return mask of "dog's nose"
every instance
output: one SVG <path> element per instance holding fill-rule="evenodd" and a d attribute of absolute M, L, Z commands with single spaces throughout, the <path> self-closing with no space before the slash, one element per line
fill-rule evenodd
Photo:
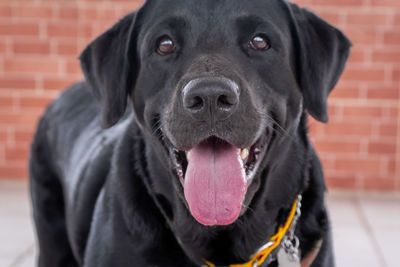
<path fill-rule="evenodd" d="M 239 87 L 234 81 L 224 78 L 210 77 L 212 78 L 198 78 L 190 81 L 184 88 L 182 92 L 183 102 L 183 106 L 186 112 L 192 117 L 197 120 L 204 121 L 210 121 L 214 122 L 226 119 L 234 113 L 239 103 Z"/>

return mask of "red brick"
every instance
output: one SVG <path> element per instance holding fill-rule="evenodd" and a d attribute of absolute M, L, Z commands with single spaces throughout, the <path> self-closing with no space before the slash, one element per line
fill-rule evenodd
<path fill-rule="evenodd" d="M 360 144 L 357 142 L 336 141 L 333 141 L 326 139 L 322 139 L 324 140 L 318 140 L 314 142 L 316 147 L 317 151 L 323 152 L 340 153 L 359 153 L 360 151 Z"/>
<path fill-rule="evenodd" d="M 310 5 L 312 4 L 312 0 L 293 0 L 292 2 L 296 3 L 302 6 L 305 5 Z"/>
<path fill-rule="evenodd" d="M 370 142 L 368 145 L 368 152 L 372 154 L 377 154 L 388 155 L 386 154 L 394 155 L 396 152 L 396 144 L 390 143 L 386 143 L 375 141 L 377 142 Z"/>
<path fill-rule="evenodd" d="M 0 143 L 4 143 L 3 144 L 8 142 L 8 134 L 6 130 L 7 129 L 0 129 Z"/>
<path fill-rule="evenodd" d="M 132 7 L 136 7 L 140 4 L 143 4 L 144 1 L 142 0 L 130 1 L 132 0 L 113 0 L 113 2 L 120 2 L 124 4 L 124 2 L 129 3 L 131 5 L 131 9 Z M 91 1 L 96 1 L 94 0 L 88 0 Z"/>
<path fill-rule="evenodd" d="M 332 117 L 336 116 L 341 115 L 341 107 L 333 104 L 329 104 L 328 107 L 328 113 L 330 117 Z"/>
<path fill-rule="evenodd" d="M 397 135 L 398 128 L 396 124 L 384 124 L 379 126 L 379 136 L 384 137 L 396 137 Z"/>
<path fill-rule="evenodd" d="M 48 36 L 53 37 L 77 37 L 78 35 L 78 31 L 79 25 L 75 23 L 72 24 L 68 23 L 58 24 L 60 23 L 52 23 L 47 26 L 47 32 Z"/>
<path fill-rule="evenodd" d="M 53 100 L 52 98 L 44 97 L 41 98 L 37 97 L 21 97 L 19 101 L 21 109 L 22 108 L 38 108 L 43 109 Z"/>
<path fill-rule="evenodd" d="M 99 1 L 97 0 L 81 0 L 84 2 L 92 2 L 93 3 Z"/>
<path fill-rule="evenodd" d="M 27 162 L 28 157 L 29 153 L 29 148 L 26 146 L 22 146 L 24 147 L 6 147 L 5 152 L 5 160 L 10 162 L 21 161 Z"/>
<path fill-rule="evenodd" d="M 363 181 L 363 189 L 366 190 L 373 190 L 386 191 L 390 191 L 395 189 L 395 180 L 393 179 L 387 178 L 389 179 L 370 178 L 365 178 Z"/>
<path fill-rule="evenodd" d="M 324 169 L 333 169 L 334 167 L 333 162 L 330 158 L 326 156 L 326 154 L 321 153 L 320 158 L 322 165 Z"/>
<path fill-rule="evenodd" d="M 71 85 L 75 82 L 75 80 L 69 79 L 55 78 L 51 78 L 53 79 L 47 78 L 49 79 L 44 79 L 43 83 L 44 87 L 44 89 L 49 90 L 61 90 Z"/>
<path fill-rule="evenodd" d="M 376 174 L 380 173 L 381 164 L 380 160 L 366 159 L 348 159 L 340 158 L 335 160 L 335 169 L 339 171 L 346 171 L 353 170 L 360 173 L 366 173 L 370 174 L 372 173 Z"/>
<path fill-rule="evenodd" d="M 91 41 L 106 31 L 115 24 L 116 21 L 114 20 L 103 20 L 96 22 L 96 26 L 93 30 L 92 34 L 88 37 L 91 37 L 87 40 L 90 41 Z"/>
<path fill-rule="evenodd" d="M 92 32 L 92 26 L 88 25 L 82 25 L 75 23 L 61 23 L 63 24 L 55 23 L 50 23 L 47 28 L 47 32 L 50 37 L 67 37 L 71 38 L 84 37 L 90 36 Z"/>
<path fill-rule="evenodd" d="M 335 88 L 332 92 L 330 96 L 332 98 L 341 98 L 345 99 L 352 98 L 358 98 L 359 96 L 359 89 L 355 86 L 353 87 L 341 87 Z"/>
<path fill-rule="evenodd" d="M 366 81 L 383 81 L 385 78 L 385 71 L 383 68 L 379 69 L 379 68 L 374 69 L 362 68 L 357 69 L 353 68 L 352 69 L 348 68 L 343 72 L 342 79 L 346 81 L 361 81 L 359 80 Z"/>
<path fill-rule="evenodd" d="M 399 107 L 391 107 L 389 108 L 388 109 L 388 115 L 390 118 L 397 119 L 399 114 Z"/>
<path fill-rule="evenodd" d="M 47 41 L 15 41 L 13 45 L 13 49 L 14 53 L 19 54 L 49 54 L 50 52 L 50 43 Z"/>
<path fill-rule="evenodd" d="M 80 51 L 78 50 L 78 46 L 76 42 L 62 42 L 57 45 L 57 53 L 60 55 L 64 55 L 76 57 L 78 56 Z"/>
<path fill-rule="evenodd" d="M 314 5 L 329 6 L 335 6 L 333 7 L 340 6 L 362 6 L 364 2 L 363 0 L 337 0 L 333 1 L 321 0 L 312 0 L 312 4 Z"/>
<path fill-rule="evenodd" d="M 29 127 L 36 126 L 38 119 L 41 114 L 39 113 L 36 114 L 31 112 L 29 114 L 25 113 L 14 114 L 10 114 L 0 113 L 0 125 L 6 125 L 21 126 L 21 125 Z"/>
<path fill-rule="evenodd" d="M 378 41 L 378 33 L 377 29 L 372 27 L 370 28 L 365 29 L 365 28 L 362 29 L 358 27 L 349 27 L 345 29 L 345 33 L 350 39 L 354 45 L 375 45 Z"/>
<path fill-rule="evenodd" d="M 309 132 L 312 136 L 313 135 L 317 136 L 323 132 L 324 126 L 322 123 L 318 122 L 310 116 L 309 117 Z"/>
<path fill-rule="evenodd" d="M 134 10 L 136 9 L 140 6 L 142 5 L 138 4 L 133 4 L 135 5 L 130 6 L 132 5 L 124 5 L 120 7 L 121 9 L 120 14 L 125 15 L 131 13 L 133 9 Z"/>
<path fill-rule="evenodd" d="M 71 1 L 69 0 L 57 0 L 56 3 L 59 3 L 63 5 L 68 6 L 71 4 Z M 56 1 L 52 0 L 39 0 L 39 2 L 41 2 L 45 5 L 50 3 L 54 3 Z M 21 1 L 30 1 L 28 0 L 18 0 Z M 94 0 L 98 2 L 101 1 L 103 0 L 101 0 Z M 78 1 L 73 1 L 72 3 L 76 3 Z M 105 2 L 104 0 L 103 2 Z"/>
<path fill-rule="evenodd" d="M 395 85 L 389 86 L 384 86 L 368 85 L 367 94 L 367 98 L 370 99 L 380 99 L 385 100 L 383 99 L 389 100 L 398 99 L 399 97 L 400 91 L 399 86 Z"/>
<path fill-rule="evenodd" d="M 366 61 L 367 55 L 366 57 L 366 52 L 363 50 L 352 49 L 350 54 L 349 61 L 349 62 L 356 63 L 361 63 Z"/>
<path fill-rule="evenodd" d="M 389 25 L 390 21 L 390 16 L 387 15 L 389 14 L 366 13 L 360 13 L 350 12 L 347 17 L 347 21 L 346 22 L 350 25 L 363 25 L 372 26 Z"/>
<path fill-rule="evenodd" d="M 92 20 L 118 20 L 115 9 L 113 8 L 99 6 L 95 8 L 86 8 L 81 10 L 81 14 L 83 19 Z"/>
<path fill-rule="evenodd" d="M 79 15 L 79 9 L 76 7 L 69 7 L 61 6 L 59 10 L 58 17 L 56 18 L 61 19 L 78 19 Z"/>
<path fill-rule="evenodd" d="M 390 45 L 399 45 L 400 47 L 400 32 L 397 27 L 397 29 L 396 30 L 387 32 L 384 33 L 384 43 Z"/>
<path fill-rule="evenodd" d="M 391 174 L 395 174 L 396 172 L 397 165 L 396 162 L 396 158 L 395 160 L 393 156 L 393 159 L 389 160 L 388 165 L 388 172 Z"/>
<path fill-rule="evenodd" d="M 39 33 L 39 26 L 35 23 L 29 23 L 23 22 L 25 23 L 19 22 L 0 22 L 0 35 L 19 36 L 37 36 Z"/>
<path fill-rule="evenodd" d="M 319 16 L 330 23 L 334 25 L 335 25 L 339 24 L 340 20 L 340 13 L 338 12 L 327 12 L 323 10 L 317 12 L 318 16 Z"/>
<path fill-rule="evenodd" d="M 11 17 L 12 13 L 12 10 L 10 6 L 0 6 L 0 17 Z"/>
<path fill-rule="evenodd" d="M 10 96 L 10 97 L 1 96 L 0 99 L 0 110 L 3 109 L 10 109 L 14 107 L 15 105 L 15 98 Z"/>
<path fill-rule="evenodd" d="M 400 60 L 400 51 L 398 50 L 392 50 L 392 51 L 385 49 L 386 50 L 377 51 L 372 54 L 372 61 L 374 62 L 393 63 L 398 63 Z"/>
<path fill-rule="evenodd" d="M 4 53 L 2 54 L 6 53 L 7 48 L 7 44 L 4 42 L 0 41 L 0 53 Z"/>
<path fill-rule="evenodd" d="M 22 178 L 26 179 L 28 176 L 28 172 L 27 168 L 26 163 L 22 164 L 20 165 L 22 166 L 1 166 L 0 164 L 0 177 L 3 178 L 8 179 L 13 178 L 22 179 Z"/>
<path fill-rule="evenodd" d="M 80 66 L 79 60 L 78 59 L 74 59 L 76 60 L 68 61 L 66 64 L 66 69 L 67 73 L 72 74 L 81 74 L 82 72 Z"/>
<path fill-rule="evenodd" d="M 333 189 L 356 189 L 357 185 L 357 182 L 355 177 L 350 177 L 352 176 L 346 177 L 338 177 L 327 175 L 326 179 L 327 185 L 328 188 Z"/>
<path fill-rule="evenodd" d="M 397 10 L 397 13 L 395 14 L 394 21 L 394 25 L 400 25 L 400 10 Z"/>
<path fill-rule="evenodd" d="M 364 124 L 359 123 L 339 122 L 329 122 L 329 123 L 325 125 L 324 132 L 329 135 L 337 135 L 344 136 L 348 135 L 365 136 L 370 136 L 372 132 L 372 125 L 368 123 L 362 123 Z"/>
<path fill-rule="evenodd" d="M 375 6 L 379 6 L 392 7 L 400 7 L 400 2 L 397 0 L 371 0 L 371 4 Z"/>
<path fill-rule="evenodd" d="M 60 69 L 58 60 L 54 59 L 44 58 L 33 58 L 17 57 L 19 58 L 6 59 L 4 63 L 4 68 L 6 72 L 19 73 L 58 73 Z"/>
<path fill-rule="evenodd" d="M 0 88 L 3 89 L 35 89 L 35 80 L 32 78 L 19 77 L 19 78 L 0 77 Z"/>
<path fill-rule="evenodd" d="M 25 5 L 18 5 L 18 6 L 14 8 L 16 17 L 28 18 L 43 19 L 48 19 L 52 17 L 53 12 L 51 7 L 47 7 L 42 5 L 41 6 L 37 6 L 27 5 L 23 4 Z"/>
<path fill-rule="evenodd" d="M 382 117 L 383 113 L 383 111 L 382 107 L 361 106 L 360 106 L 345 106 L 343 109 L 343 115 L 346 117 L 358 117 L 377 118 Z"/>
<path fill-rule="evenodd" d="M 14 133 L 14 139 L 16 143 L 16 144 L 27 143 L 31 143 L 33 136 L 33 131 L 21 130 L 15 130 Z"/>
<path fill-rule="evenodd" d="M 394 82 L 400 82 L 400 68 L 395 68 L 394 70 L 393 68 L 392 78 Z"/>

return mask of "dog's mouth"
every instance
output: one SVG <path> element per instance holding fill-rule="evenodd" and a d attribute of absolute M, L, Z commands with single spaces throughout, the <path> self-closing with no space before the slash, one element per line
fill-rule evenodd
<path fill-rule="evenodd" d="M 239 153 L 240 157 L 246 177 L 247 181 L 251 181 L 255 174 L 259 165 L 260 161 L 264 154 L 267 148 L 269 143 L 270 137 L 269 129 L 267 129 L 263 135 L 251 146 L 247 148 L 240 149 Z M 191 158 L 192 150 L 186 151 L 179 150 L 174 147 L 169 143 L 167 146 L 171 157 L 174 163 L 176 171 L 182 186 L 184 186 L 185 176 L 188 164 Z M 216 146 L 228 143 L 227 142 L 217 137 L 212 136 L 201 142 L 200 144 L 206 144 Z"/>
<path fill-rule="evenodd" d="M 168 142 L 167 146 L 179 180 L 183 188 L 185 197 L 192 215 L 199 222 L 205 225 L 227 225 L 232 223 L 239 217 L 248 186 L 252 181 L 269 146 L 271 139 L 271 133 L 268 128 L 255 143 L 249 147 L 245 148 L 239 148 L 218 137 L 212 136 L 202 141 L 187 151 L 179 150 Z"/>

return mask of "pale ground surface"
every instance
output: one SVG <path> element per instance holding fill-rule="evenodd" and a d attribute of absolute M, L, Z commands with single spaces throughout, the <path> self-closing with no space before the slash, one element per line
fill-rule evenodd
<path fill-rule="evenodd" d="M 337 267 L 400 267 L 400 194 L 364 194 L 336 192 L 331 192 L 327 199 L 332 221 Z M 28 196 L 28 190 L 26 182 L 20 182 L 0 181 L 0 267 L 35 267 L 36 250 L 34 232 L 31 221 L 31 211 Z"/>

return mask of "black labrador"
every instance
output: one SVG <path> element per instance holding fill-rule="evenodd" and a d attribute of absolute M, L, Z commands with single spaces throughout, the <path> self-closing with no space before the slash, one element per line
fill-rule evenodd
<path fill-rule="evenodd" d="M 39 267 L 76 266 L 95 267 L 162 266 L 333 266 L 334 262 L 328 217 L 324 201 L 325 186 L 321 164 L 307 135 L 307 113 L 323 123 L 327 121 L 327 98 L 343 71 L 351 44 L 341 32 L 310 12 L 284 0 L 149 0 L 138 10 L 128 15 L 90 44 L 79 57 L 86 80 L 71 87 L 49 106 L 41 120 L 31 149 L 30 166 L 30 181 L 34 215 L 40 250 Z"/>

